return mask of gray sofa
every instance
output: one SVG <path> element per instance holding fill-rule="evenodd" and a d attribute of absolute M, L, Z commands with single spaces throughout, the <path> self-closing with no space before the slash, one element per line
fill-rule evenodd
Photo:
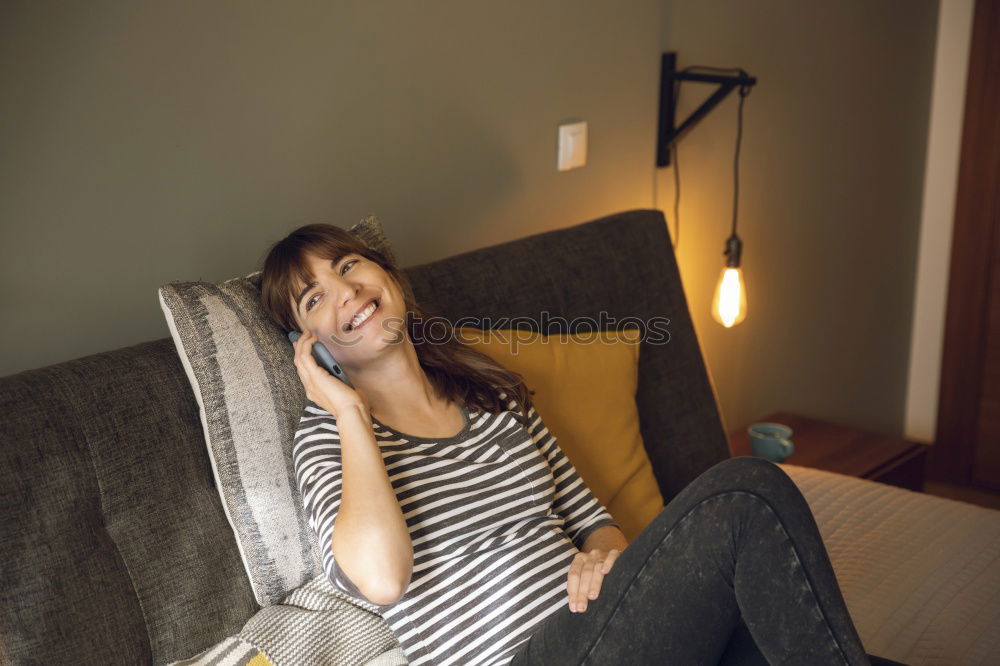
<path fill-rule="evenodd" d="M 238 631 L 257 609 L 212 475 L 196 401 L 170 336 L 0 378 L 0 492 L 3 498 L 0 580 L 0 663 L 158 664 L 189 657 Z M 525 317 L 521 327 L 532 328 L 544 311 L 570 319 L 597 316 L 602 310 L 612 317 L 669 317 L 669 344 L 641 348 L 637 399 L 642 434 L 664 498 L 669 499 L 704 470 L 730 456 L 714 393 L 691 321 L 663 215 L 657 210 L 634 210 L 407 268 L 419 301 L 454 321 L 460 317 L 489 317 L 496 327 L 506 326 L 499 319 Z M 726 663 L 761 663 L 745 630 L 733 636 Z"/>

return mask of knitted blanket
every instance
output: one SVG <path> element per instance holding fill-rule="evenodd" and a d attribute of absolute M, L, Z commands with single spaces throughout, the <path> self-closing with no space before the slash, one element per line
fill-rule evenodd
<path fill-rule="evenodd" d="M 254 615 L 237 635 L 229 637 L 190 659 L 174 662 L 169 666 L 298 666 L 305 664 L 320 666 L 406 666 L 408 662 L 394 634 L 373 607 L 349 597 L 333 587 L 324 574 L 316 577 L 293 591 L 280 603 L 263 608 Z"/>

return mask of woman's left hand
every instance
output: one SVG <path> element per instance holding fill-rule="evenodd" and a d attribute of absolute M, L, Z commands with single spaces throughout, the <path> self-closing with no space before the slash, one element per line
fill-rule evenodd
<path fill-rule="evenodd" d="M 604 575 L 609 572 L 620 553 L 617 549 L 604 550 L 593 549 L 588 552 L 578 552 L 569 568 L 567 587 L 569 599 L 569 607 L 571 612 L 584 612 L 587 607 L 588 599 L 596 599 L 599 594 Z"/>

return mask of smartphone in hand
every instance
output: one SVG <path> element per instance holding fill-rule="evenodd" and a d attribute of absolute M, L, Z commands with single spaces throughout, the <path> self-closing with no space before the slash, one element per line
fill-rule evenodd
<path fill-rule="evenodd" d="M 320 366 L 327 370 L 330 374 L 344 382 L 347 386 L 354 388 L 344 372 L 330 352 L 322 342 L 318 341 L 313 344 L 312 353 L 314 358 Z M 299 331 L 289 331 L 288 336 L 289 340 L 293 343 L 302 335 Z"/>

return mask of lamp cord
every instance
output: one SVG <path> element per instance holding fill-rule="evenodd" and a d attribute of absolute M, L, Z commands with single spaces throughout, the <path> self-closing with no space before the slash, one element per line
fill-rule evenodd
<path fill-rule="evenodd" d="M 731 236 L 736 234 L 739 186 L 739 172 L 738 168 L 742 131 L 743 102 L 752 87 L 742 84 L 739 89 L 738 120 L 738 127 L 734 160 L 734 194 L 732 227 Z M 676 140 L 671 146 L 672 155 L 674 166 L 675 194 L 674 210 L 675 224 L 675 236 L 673 247 L 675 251 L 679 245 L 680 223 L 679 205 L 680 201 L 680 169 L 678 147 Z M 747 76 L 747 72 L 740 68 L 721 68 L 695 65 L 686 67 L 680 72 L 687 72 L 697 70 L 703 70 Z M 673 98 L 676 106 L 679 96 L 680 81 L 675 80 Z"/>
<path fill-rule="evenodd" d="M 737 216 L 739 193 L 739 160 L 742 132 L 743 106 L 745 98 L 749 92 L 749 86 L 740 86 L 739 92 L 738 119 L 738 127 L 734 160 L 734 189 L 733 212 L 732 230 L 731 235 L 736 235 Z"/>
<path fill-rule="evenodd" d="M 675 253 L 679 244 L 680 224 L 680 215 L 679 211 L 680 197 L 680 168 L 677 144 L 680 143 L 675 141 L 671 147 L 674 164 L 674 185 L 675 199 L 674 206 L 675 228 L 675 241 L 673 245 Z"/>

